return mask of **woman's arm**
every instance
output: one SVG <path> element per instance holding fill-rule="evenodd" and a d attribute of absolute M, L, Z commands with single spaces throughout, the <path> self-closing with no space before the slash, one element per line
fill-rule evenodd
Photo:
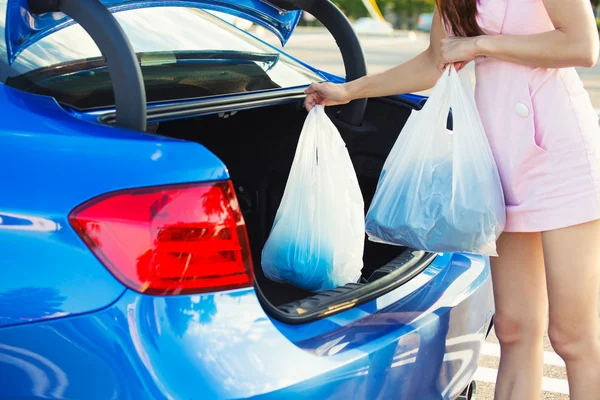
<path fill-rule="evenodd" d="M 599 50 L 599 39 L 598 32 L 589 0 L 544 0 L 545 6 L 556 30 L 538 34 L 522 35 L 502 35 L 481 36 L 473 38 L 447 38 L 442 41 L 442 55 L 440 65 L 447 64 L 458 61 L 469 61 L 478 56 L 485 56 L 528 66 L 548 68 L 559 68 L 576 66 L 591 67 L 597 62 Z"/>
<path fill-rule="evenodd" d="M 426 90 L 434 86 L 441 74 L 437 67 L 441 58 L 441 41 L 446 35 L 439 14 L 435 11 L 430 36 L 430 44 L 427 50 L 408 61 L 384 72 L 366 76 L 356 80 L 340 85 L 328 83 L 315 83 L 306 91 L 307 97 L 305 104 L 309 110 L 317 104 L 327 106 L 345 103 L 360 98 L 378 97 Z"/>
<path fill-rule="evenodd" d="M 441 41 L 446 35 L 439 14 L 436 9 L 432 22 L 429 47 L 423 52 L 408 61 L 386 71 L 377 74 L 369 75 L 357 80 L 345 84 L 351 99 L 388 96 L 397 94 L 417 92 L 429 89 L 434 86 L 441 74 L 437 67 L 441 56 Z"/>

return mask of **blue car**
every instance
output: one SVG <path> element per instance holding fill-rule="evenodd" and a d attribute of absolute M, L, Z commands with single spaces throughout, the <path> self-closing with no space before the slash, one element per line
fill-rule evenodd
<path fill-rule="evenodd" d="M 366 242 L 361 280 L 328 292 L 313 293 L 267 280 L 262 272 L 260 257 L 284 189 L 306 113 L 302 105 L 305 88 L 313 82 L 343 80 L 302 63 L 225 21 L 223 14 L 243 18 L 270 31 L 285 44 L 305 9 L 317 18 L 333 33 L 342 52 L 348 80 L 366 73 L 364 55 L 348 21 L 330 1 L 264 0 L 0 0 L 0 191 L 0 399 L 405 399 L 416 400 L 468 398 L 482 342 L 491 328 L 494 311 L 488 259 L 470 254 L 431 254 L 420 250 Z M 420 109 L 423 99 L 412 94 L 358 101 L 326 109 L 348 146 L 368 208 L 385 159 L 411 111 Z"/>

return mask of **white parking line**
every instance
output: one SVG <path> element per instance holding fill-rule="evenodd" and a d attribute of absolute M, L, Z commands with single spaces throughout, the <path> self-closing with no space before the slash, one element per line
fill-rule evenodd
<path fill-rule="evenodd" d="M 543 377 L 542 380 L 542 390 L 546 392 L 558 393 L 565 394 L 569 394 L 568 382 L 565 380 Z M 480 367 L 475 374 L 474 379 L 477 381 L 491 383 L 495 383 L 498 371 L 494 369 Z"/>
<path fill-rule="evenodd" d="M 565 367 L 565 363 L 556 353 L 550 352 L 544 352 L 544 364 L 547 365 L 562 367 Z M 496 357 L 500 357 L 500 347 L 498 344 L 485 342 L 482 347 L 481 351 L 481 355 L 491 356 Z"/>

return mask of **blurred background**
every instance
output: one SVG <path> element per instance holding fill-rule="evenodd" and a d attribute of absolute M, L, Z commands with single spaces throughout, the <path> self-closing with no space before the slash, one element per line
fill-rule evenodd
<path fill-rule="evenodd" d="M 335 0 L 334 2 L 351 20 L 356 21 L 362 18 L 367 18 L 376 19 L 382 18 L 396 30 L 420 30 L 428 32 L 431 22 L 431 18 L 434 8 L 435 0 Z M 592 0 L 591 2 L 594 8 L 595 16 L 599 15 L 600 0 Z M 310 26 L 316 24 L 312 18 L 308 16 L 300 23 L 305 26 Z M 600 30 L 600 19 L 597 18 L 597 24 Z"/>
<path fill-rule="evenodd" d="M 353 21 L 361 25 L 365 23 L 360 21 L 372 20 L 372 26 L 382 25 L 386 25 L 395 30 L 418 30 L 428 31 L 431 23 L 431 18 L 434 8 L 435 0 L 337 0 L 333 2 Z M 305 17 L 300 25 L 310 26 L 319 25 L 311 17 L 305 14 Z M 380 28 L 381 30 L 374 33 L 383 33 L 387 29 Z"/>

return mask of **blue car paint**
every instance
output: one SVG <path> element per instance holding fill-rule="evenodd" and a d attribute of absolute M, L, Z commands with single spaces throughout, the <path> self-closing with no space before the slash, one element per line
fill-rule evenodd
<path fill-rule="evenodd" d="M 173 6 L 194 7 L 227 13 L 250 20 L 270 30 L 278 37 L 282 44 L 286 43 L 300 19 L 302 11 L 298 10 L 286 11 L 274 6 L 267 1 L 259 0 L 100 0 L 112 12 L 116 12 L 138 8 Z M 6 20 L 6 51 L 9 64 L 13 62 L 20 52 L 32 44 L 52 33 L 71 25 L 73 21 L 62 13 L 49 13 L 37 15 L 31 13 L 29 7 L 28 0 L 8 0 Z"/>
<path fill-rule="evenodd" d="M 0 158 L 5 172 L 0 180 L 3 189 L 0 204 L 0 326 L 11 325 L 81 313 L 107 306 L 122 294 L 125 288 L 110 275 L 70 227 L 67 217 L 74 207 L 100 194 L 126 188 L 200 181 L 224 180 L 229 178 L 227 170 L 221 161 L 202 146 L 194 143 L 158 137 L 82 121 L 66 113 L 53 99 L 21 92 L 0 83 L 0 101 L 5 117 L 0 126 Z"/>
<path fill-rule="evenodd" d="M 483 258 L 460 255 L 445 255 L 437 258 L 412 284 L 412 291 L 403 286 L 356 309 L 339 314 L 337 319 L 329 318 L 295 328 L 274 320 L 265 313 L 252 289 L 201 295 L 166 297 L 147 296 L 128 291 L 114 304 L 101 311 L 54 321 L 0 329 L 0 375 L 4 378 L 0 393 L 2 398 L 21 397 L 80 399 L 223 399 L 246 398 L 269 399 L 307 399 L 382 398 L 434 400 L 453 398 L 466 386 L 475 370 L 482 340 L 489 324 L 492 305 L 488 265 Z M 327 334 L 319 326 L 328 323 Z"/>

